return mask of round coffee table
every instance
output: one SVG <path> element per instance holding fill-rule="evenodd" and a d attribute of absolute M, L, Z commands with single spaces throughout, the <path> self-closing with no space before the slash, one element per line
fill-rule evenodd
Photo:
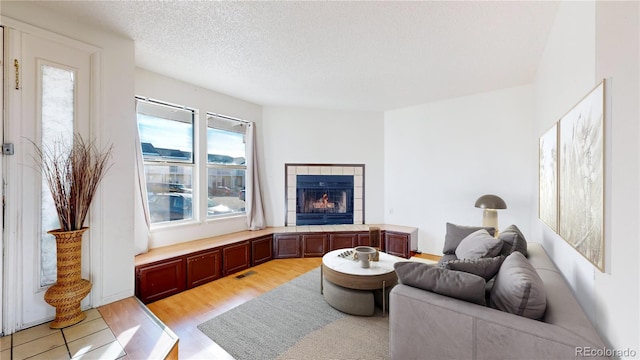
<path fill-rule="evenodd" d="M 328 303 L 333 307 L 343 312 L 355 315 L 373 315 L 375 303 L 374 296 L 374 291 L 381 290 L 383 316 L 386 312 L 387 291 L 397 283 L 397 278 L 394 268 L 394 263 L 405 260 L 379 251 L 379 261 L 370 261 L 370 268 L 362 268 L 359 261 L 353 260 L 353 256 L 338 256 L 354 249 L 338 249 L 323 255 L 321 271 L 321 292 Z"/>

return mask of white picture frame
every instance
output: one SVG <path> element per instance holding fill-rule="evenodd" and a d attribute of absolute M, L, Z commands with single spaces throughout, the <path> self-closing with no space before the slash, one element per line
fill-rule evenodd
<path fill-rule="evenodd" d="M 558 233 L 558 127 L 555 123 L 553 127 L 540 137 L 539 142 L 539 187 L 538 216 L 541 221 L 554 231 Z"/>
<path fill-rule="evenodd" d="M 604 272 L 604 109 L 604 81 L 598 85 L 563 117 L 559 121 L 559 223 L 559 235 L 600 270 Z"/>

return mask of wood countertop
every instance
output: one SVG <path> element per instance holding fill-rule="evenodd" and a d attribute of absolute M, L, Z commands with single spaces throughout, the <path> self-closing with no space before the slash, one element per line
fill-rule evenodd
<path fill-rule="evenodd" d="M 135 266 L 138 266 L 168 259 L 231 244 L 237 243 L 275 234 L 291 233 L 344 232 L 368 232 L 370 227 L 378 227 L 383 231 L 390 231 L 410 234 L 412 238 L 417 238 L 418 228 L 405 226 L 382 224 L 366 224 L 362 225 L 322 225 L 300 226 L 278 227 L 268 227 L 262 230 L 252 231 L 248 230 L 195 240 L 188 241 L 162 247 L 151 249 L 146 253 L 140 254 L 135 257 Z"/>

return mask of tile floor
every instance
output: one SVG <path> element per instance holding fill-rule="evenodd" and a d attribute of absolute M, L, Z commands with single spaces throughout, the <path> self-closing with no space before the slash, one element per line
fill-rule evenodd
<path fill-rule="evenodd" d="M 73 326 L 59 330 L 50 329 L 48 323 L 37 326 L 0 338 L 0 360 L 18 360 L 27 359 L 34 360 L 45 359 L 49 360 L 64 359 L 116 359 L 127 358 L 126 353 L 105 322 L 97 309 L 86 310 L 87 318 L 81 322 Z"/>

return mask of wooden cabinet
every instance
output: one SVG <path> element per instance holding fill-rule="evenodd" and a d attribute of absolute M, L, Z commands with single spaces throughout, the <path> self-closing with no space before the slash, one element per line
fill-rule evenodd
<path fill-rule="evenodd" d="M 386 253 L 397 256 L 406 258 L 410 257 L 410 234 L 392 232 L 386 231 L 384 237 L 384 249 Z"/>
<path fill-rule="evenodd" d="M 269 235 L 251 241 L 251 267 L 268 261 L 273 258 L 273 236 Z"/>
<path fill-rule="evenodd" d="M 188 256 L 186 258 L 187 275 L 186 284 L 187 289 L 189 289 L 217 279 L 221 277 L 221 255 L 220 250 L 210 250 L 212 251 L 207 251 Z"/>
<path fill-rule="evenodd" d="M 250 251 L 250 245 L 248 241 L 226 246 L 222 248 L 223 266 L 223 275 L 226 276 L 233 273 L 246 269 L 250 266 L 250 259 L 249 255 Z"/>
<path fill-rule="evenodd" d="M 324 255 L 327 251 L 328 244 L 327 235 L 322 233 L 316 234 L 305 234 L 301 236 L 302 253 L 303 257 L 320 257 Z"/>
<path fill-rule="evenodd" d="M 357 239 L 357 233 L 332 233 L 329 237 L 329 251 L 345 248 L 351 248 L 355 247 Z"/>
<path fill-rule="evenodd" d="M 139 262 L 135 269 L 135 294 L 145 304 L 156 301 L 217 279 L 268 261 L 272 259 L 311 257 L 321 257 L 329 251 L 358 246 L 376 246 L 371 241 L 371 233 L 363 231 L 345 232 L 278 233 L 260 236 L 255 238 L 245 237 L 231 243 L 227 242 L 214 244 L 209 248 L 198 247 L 191 252 L 184 252 L 184 244 L 179 245 L 180 250 L 164 258 L 156 256 L 146 262 Z M 390 231 L 381 231 L 382 240 L 378 247 L 392 255 L 409 258 L 412 250 L 417 248 L 417 237 L 407 233 Z"/>
<path fill-rule="evenodd" d="M 185 262 L 184 258 L 168 259 L 160 263 L 150 264 L 136 268 L 136 292 L 140 300 L 146 304 L 178 293 L 185 290 L 185 275 L 184 270 L 185 266 Z"/>
<path fill-rule="evenodd" d="M 284 258 L 297 258 L 301 257 L 300 235 L 296 234 L 275 234 L 273 242 L 274 242 L 274 257 L 279 259 Z"/>

